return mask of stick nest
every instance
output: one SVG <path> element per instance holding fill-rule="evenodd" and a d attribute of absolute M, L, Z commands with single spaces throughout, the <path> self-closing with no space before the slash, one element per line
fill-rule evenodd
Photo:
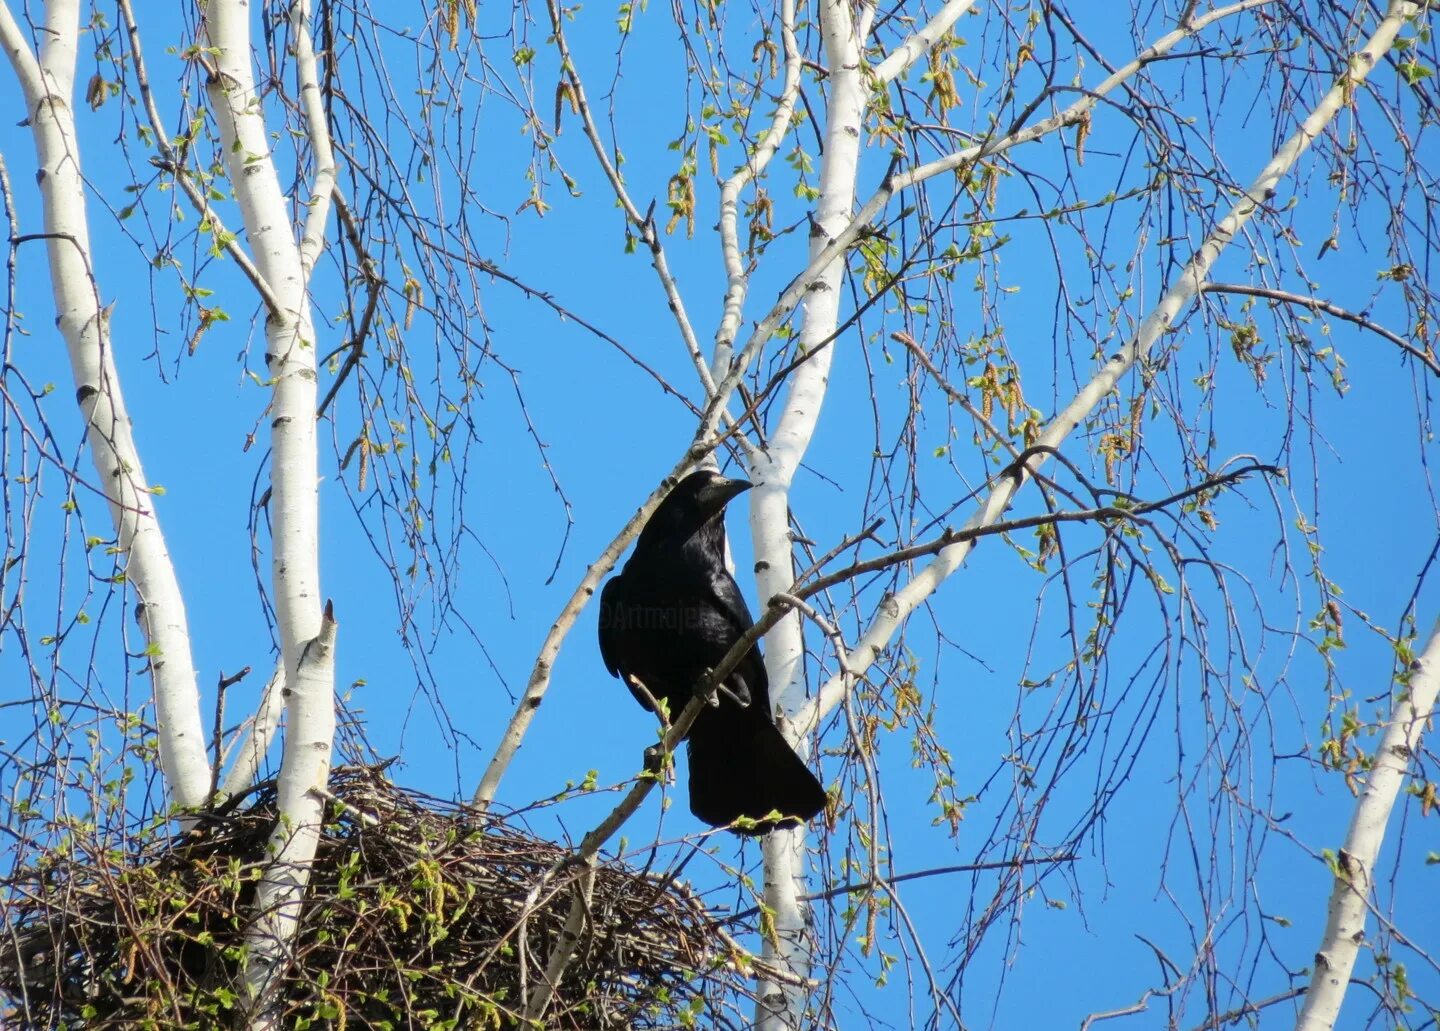
<path fill-rule="evenodd" d="M 290 1028 L 452 1028 L 516 1026 L 569 910 L 579 869 L 563 866 L 569 851 L 489 817 L 394 786 L 371 766 L 337 768 L 292 962 L 285 976 L 283 1026 Z M 0 1026 L 23 1028 L 215 1027 L 234 1023 L 239 1013 L 243 939 L 276 810 L 273 784 L 252 794 L 249 808 L 211 817 L 181 837 L 125 849 L 91 847 L 76 836 L 0 881 L 6 940 L 0 947 Z M 598 867 L 585 932 L 546 1014 L 545 1027 L 584 1029 L 670 1027 L 730 1023 L 712 1004 L 743 989 L 730 939 L 685 886 L 616 864 Z"/>

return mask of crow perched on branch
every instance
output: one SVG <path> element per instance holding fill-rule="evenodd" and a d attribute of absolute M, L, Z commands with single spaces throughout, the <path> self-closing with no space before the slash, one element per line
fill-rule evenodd
<path fill-rule="evenodd" d="M 605 585 L 600 600 L 598 641 L 608 672 L 622 679 L 642 705 L 653 710 L 652 699 L 666 701 L 671 717 L 678 716 L 703 678 L 754 623 L 737 584 L 724 565 L 724 510 L 729 501 L 752 485 L 704 470 L 687 475 L 660 504 L 645 526 L 624 570 Z M 773 722 L 765 668 L 758 647 L 753 647 L 741 660 L 694 722 L 688 737 L 691 811 L 701 820 L 713 826 L 729 825 L 742 816 L 758 822 L 738 832 L 761 835 L 779 824 L 809 821 L 826 806 L 825 790 L 792 749 Z M 763 819 L 777 811 L 782 820 Z"/>

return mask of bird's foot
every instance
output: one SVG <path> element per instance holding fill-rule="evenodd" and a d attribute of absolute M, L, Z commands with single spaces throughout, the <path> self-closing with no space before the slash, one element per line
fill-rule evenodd
<path fill-rule="evenodd" d="M 707 705 L 713 708 L 718 708 L 720 704 L 720 693 L 725 690 L 722 683 L 717 690 L 711 693 L 707 699 Z M 701 678 L 701 682 L 708 680 L 713 675 L 713 668 L 706 668 L 703 672 Z"/>
<path fill-rule="evenodd" d="M 661 746 L 657 745 L 645 748 L 643 755 L 643 769 L 646 776 L 668 783 L 673 780 L 673 763 L 667 762 L 667 754 Z"/>

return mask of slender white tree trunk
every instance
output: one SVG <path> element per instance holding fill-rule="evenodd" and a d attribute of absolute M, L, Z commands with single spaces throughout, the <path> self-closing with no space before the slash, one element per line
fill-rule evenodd
<path fill-rule="evenodd" d="M 57 324 L 66 346 L 98 486 L 107 497 L 124 577 L 138 598 L 137 619 L 146 638 L 154 694 L 161 769 L 173 801 L 185 807 L 204 803 L 211 780 L 185 606 L 155 508 L 157 498 L 145 476 L 122 393 L 112 348 L 111 311 L 103 309 L 89 234 L 81 158 L 73 111 L 79 5 L 75 0 L 60 0 L 45 5 L 44 45 L 37 60 L 7 5 L 0 5 L 0 41 L 19 79 L 36 148 L 50 275 L 58 315 Z M 123 308 L 115 316 L 124 324 Z"/>
<path fill-rule="evenodd" d="M 269 843 L 270 859 L 257 891 L 256 918 L 247 935 L 246 1006 L 255 1027 L 278 1027 L 281 978 L 288 960 L 323 816 L 323 799 L 316 792 L 328 779 L 335 726 L 333 645 L 335 622 L 322 614 L 318 561 L 318 472 L 315 415 L 317 400 L 316 339 L 307 287 L 308 275 L 323 244 L 335 171 L 318 90 L 315 55 L 308 34 L 309 4 L 296 2 L 288 10 L 314 171 L 314 190 L 304 206 L 305 225 L 297 242 L 288 199 L 281 189 L 261 99 L 255 85 L 251 47 L 251 5 L 243 0 L 209 0 L 201 9 L 205 34 L 214 53 L 215 73 L 208 84 L 231 180 L 257 266 L 280 306 L 266 321 L 266 361 L 273 385 L 271 408 L 271 524 L 273 528 L 272 582 L 285 671 L 286 736 L 277 793 L 280 818 Z"/>
<path fill-rule="evenodd" d="M 1297 1025 L 1297 1031 L 1330 1031 L 1336 1024 L 1360 947 L 1364 941 L 1375 864 L 1385 836 L 1389 816 L 1419 747 L 1423 730 L 1433 716 L 1440 687 L 1440 621 L 1436 622 L 1419 658 L 1413 662 L 1404 681 L 1395 686 L 1389 719 L 1375 752 L 1344 843 L 1335 860 L 1335 884 L 1329 905 L 1327 926 L 1313 962 L 1312 978 Z"/>
<path fill-rule="evenodd" d="M 793 478 L 810 444 L 827 389 L 835 345 L 825 346 L 837 326 L 844 259 L 839 257 L 826 268 L 806 295 L 798 347 L 814 355 L 793 374 L 778 425 L 765 452 L 751 456 L 751 474 L 756 486 L 751 496 L 750 519 L 755 551 L 758 593 L 763 602 L 790 589 L 795 575 L 789 520 L 789 493 Z M 865 94 L 860 43 L 871 8 L 862 7 L 858 23 L 848 0 L 822 0 L 820 14 L 828 68 L 827 116 L 817 207 L 811 231 L 810 254 L 812 262 L 851 221 L 859 159 Z M 773 918 L 774 933 L 763 942 L 763 957 L 783 969 L 808 977 L 813 949 L 809 907 L 805 902 L 805 833 L 803 827 L 776 831 L 764 839 L 764 897 Z M 782 730 L 790 730 L 790 718 L 805 702 L 803 629 L 799 613 L 791 612 L 766 635 L 765 658 L 772 696 Z M 803 1020 L 807 993 L 800 986 L 764 981 L 759 985 L 756 1022 L 761 1031 L 799 1027 Z M 807 740 L 787 733 L 804 758 Z"/>

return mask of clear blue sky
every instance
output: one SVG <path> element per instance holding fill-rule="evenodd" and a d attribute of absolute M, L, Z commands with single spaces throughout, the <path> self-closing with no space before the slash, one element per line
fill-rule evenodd
<path fill-rule="evenodd" d="M 1007 910 L 968 965 L 957 998 L 969 1027 L 1075 1027 L 1087 1013 L 1126 1006 L 1165 979 L 1152 945 L 1184 969 L 1197 949 L 1183 913 L 1213 915 L 1231 976 L 1259 998 L 1288 988 L 1278 966 L 1307 967 L 1322 925 L 1330 875 L 1311 853 L 1339 845 L 1351 805 L 1340 781 L 1313 769 L 1325 704 L 1323 671 L 1310 648 L 1275 631 L 1306 624 L 1316 608 L 1293 505 L 1321 524 L 1326 571 L 1352 606 L 1393 631 L 1440 532 L 1429 482 L 1428 382 L 1399 361 L 1391 345 L 1334 322 L 1329 342 L 1347 359 L 1348 393 L 1317 389 L 1293 409 L 1281 388 L 1295 354 L 1283 345 L 1263 391 L 1228 354 L 1217 360 L 1217 400 L 1203 427 L 1218 458 L 1247 453 L 1272 462 L 1294 432 L 1286 504 L 1278 516 L 1261 483 L 1218 501 L 1208 557 L 1237 571 L 1229 585 L 1258 688 L 1240 690 L 1241 660 L 1202 682 L 1194 653 L 1173 643 L 1169 666 L 1155 665 L 1173 625 L 1139 589 L 1110 649 L 1095 732 L 1050 799 L 1042 846 L 1058 846 L 1104 785 L 1118 791 L 1075 860 L 1016 910 Z M 456 608 L 481 639 L 421 617 L 403 647 L 389 578 L 347 502 L 336 460 L 354 437 L 353 415 L 323 423 L 323 580 L 340 619 L 339 678 L 378 752 L 402 755 L 396 779 L 442 796 L 469 795 L 523 685 L 543 635 L 581 575 L 689 441 L 694 417 L 600 341 L 498 281 L 478 301 L 493 349 L 511 370 L 486 362 L 463 518 L 475 536 L 458 563 Z M 274 660 L 257 600 L 245 519 L 263 446 L 243 451 L 247 434 L 264 425 L 265 394 L 246 374 L 263 368 L 256 303 L 225 261 L 201 276 L 233 318 L 207 332 L 195 358 L 184 357 L 174 283 L 135 259 L 155 246 L 139 217 L 119 224 L 98 203 L 91 208 L 102 293 L 115 308 L 115 341 L 149 479 L 167 487 L 160 509 L 188 602 L 202 684 L 249 664 L 256 670 L 229 701 L 232 723 Z M 927 776 L 912 769 L 906 734 L 883 741 L 892 870 L 902 872 L 974 861 L 1006 812 L 1016 719 L 1033 728 L 1067 688 L 1017 686 L 1065 661 L 1068 614 L 1060 587 L 991 540 L 915 619 L 914 661 L 963 794 L 979 794 L 955 838 L 934 826 Z M 696 398 L 697 387 L 646 258 L 623 253 L 623 226 L 573 120 L 556 148 L 584 195 L 572 200 L 552 181 L 547 217 L 477 218 L 484 256 L 596 323 Z M 598 660 L 593 610 L 585 612 L 559 659 L 549 695 L 500 793 L 513 806 L 554 793 L 594 769 L 606 786 L 633 774 L 652 725 Z M 838 342 L 831 392 L 795 500 L 796 514 L 822 551 L 855 527 L 873 436 L 863 348 L 879 363 L 881 343 L 850 336 Z M 640 17 L 614 105 L 636 200 L 663 199 L 676 157 L 664 147 L 684 126 L 680 58 L 666 11 Z M 1018 219 L 1000 268 L 1019 293 L 1002 312 L 1011 348 L 1026 370 L 1026 397 L 1046 413 L 1073 388 L 1069 363 L 1088 369 L 1085 353 L 1054 360 L 1056 278 L 1044 229 Z M 58 384 L 44 408 L 65 450 L 81 441 L 38 243 L 24 247 L 18 300 L 31 336 L 16 339 L 11 359 L 34 382 Z M 906 883 L 901 898 L 944 982 L 955 972 L 953 941 L 994 890 L 991 875 L 951 875 Z M 1412 839 L 1387 905 L 1420 947 L 1440 954 L 1436 872 L 1422 857 L 1440 849 L 1436 818 L 1402 805 L 1394 824 Z M 521 173 L 527 147 L 511 108 L 492 97 L 478 122 L 483 139 L 471 184 L 495 212 L 514 213 L 529 192 Z M 702 340 L 710 338 L 722 293 L 712 188 L 703 184 L 696 238 L 668 237 L 667 250 Z M 1344 223 L 1338 250 L 1308 266 L 1337 304 L 1368 309 L 1385 255 Z M 951 440 L 937 394 L 923 415 L 921 457 L 948 443 L 956 463 L 935 458 L 922 480 L 946 504 L 987 471 L 965 432 Z M 911 1023 L 902 975 L 878 990 L 853 954 L 840 961 L 848 995 L 835 999 L 845 1026 Z M 1367 715 L 1385 703 L 1390 648 L 1351 615 L 1337 669 Z M 114 101 L 84 121 L 87 171 L 110 206 L 123 207 L 128 174 L 109 146 L 120 105 Z M 1270 153 L 1272 121 L 1238 106 L 1218 144 L 1232 174 L 1246 181 Z M 756 864 L 757 852 L 717 835 L 685 870 L 719 904 L 747 906 L 720 863 Z M 31 147 L 10 119 L 0 129 L 24 233 L 39 231 Z M 610 14 L 588 8 L 575 23 L 576 47 L 598 98 L 614 45 Z M 654 798 L 626 830 L 631 851 L 698 831 L 684 804 L 683 783 L 662 823 Z M 603 793 L 529 816 L 536 833 L 579 838 L 616 798 Z M 1135 470 L 1134 491 L 1155 498 L 1184 484 L 1162 421 L 1147 439 L 1156 463 Z M 1126 158 L 1100 120 L 1075 192 L 1097 198 Z M 1303 170 L 1313 190 L 1294 219 L 1308 257 L 1330 231 L 1333 202 L 1313 164 Z M 1188 404 L 1212 361 L 1204 332 L 1187 335 L 1165 378 Z M 1251 755 L 1232 764 L 1242 783 L 1222 783 L 1211 764 L 1192 785 L 1208 711 L 1224 722 L 1218 739 Z M 754 319 L 793 272 L 803 232 L 773 248 L 746 313 Z M 147 48 L 163 111 L 173 123 L 175 66 L 161 52 L 180 30 L 156 22 Z M 1193 568 L 1199 618 L 1210 620 L 1212 662 L 1228 654 L 1220 594 Z M 1136 207 L 1119 205 L 1104 260 L 1124 263 L 1135 250 Z M 52 473 L 32 540 L 48 552 L 64 491 Z M 567 516 L 523 419 L 515 382 L 575 519 L 554 576 Z M 875 403 L 892 435 L 909 404 L 892 376 Z M 53 611 L 56 585 L 37 558 L 28 601 Z M 1202 984 L 1188 986 L 1181 1025 L 1192 1028 L 1208 1013 Z M 1216 270 L 1219 281 L 1249 281 L 1248 257 L 1237 249 Z M 1152 268 L 1143 291 L 1122 307 L 1139 318 L 1167 273 Z M 116 698 L 115 631 L 95 662 Z M 1267 830 L 1238 800 L 1253 794 L 1283 821 Z M 1440 610 L 1440 592 L 1426 582 L 1419 596 L 1422 630 Z M 1411 957 L 1411 979 L 1433 1000 L 1440 976 Z M 403 37 L 389 38 L 392 76 L 412 74 Z M 0 638 L 0 678 L 19 685 L 11 640 Z M 1361 1027 L 1370 1002 L 1357 988 L 1342 1027 Z M 101 506 L 81 499 L 87 534 L 106 534 Z M 1176 994 L 1126 1025 L 1161 1027 Z M 743 519 L 731 519 L 738 569 L 749 569 Z M 976 297 L 961 277 L 953 299 L 960 317 L 973 313 Z M 884 172 L 885 154 L 867 153 L 861 192 Z M 1064 537 L 1073 554 L 1095 545 L 1098 534 L 1077 528 Z M 1297 584 L 1286 580 L 1276 535 L 1285 527 Z M 406 339 L 417 353 L 431 346 L 423 313 Z M 1124 738 L 1137 725 L 1150 735 L 1134 762 Z M 1037 206 L 1018 186 L 1000 211 Z M 325 314 L 337 312 L 333 279 L 320 287 Z M 830 726 L 823 745 L 843 752 L 844 726 Z M 1033 167 L 1061 176 L 1060 159 L 1035 155 Z M 1257 876 L 1235 857 L 1264 848 Z M 1261 1027 L 1286 1026 L 1284 1006 L 1268 1012 Z M 841 774 L 841 757 L 822 760 L 827 782 Z M 471 298 L 427 298 L 458 312 Z M 1094 566 L 1077 563 L 1081 599 Z M 1215 692 L 1228 683 L 1238 704 L 1228 709 Z M 177 254 L 190 268 L 202 257 L 186 244 Z M 1223 983 L 1214 987 L 1222 1010 L 1235 998 Z M 1015 514 L 1039 510 L 1031 490 Z M 1209 797 L 1233 798 L 1214 818 Z M 691 849 L 667 846 L 662 865 Z M 918 1019 L 931 1012 L 917 984 Z M 6 70 L 0 97 L 17 96 Z M 64 607 L 82 604 L 72 582 Z"/>

